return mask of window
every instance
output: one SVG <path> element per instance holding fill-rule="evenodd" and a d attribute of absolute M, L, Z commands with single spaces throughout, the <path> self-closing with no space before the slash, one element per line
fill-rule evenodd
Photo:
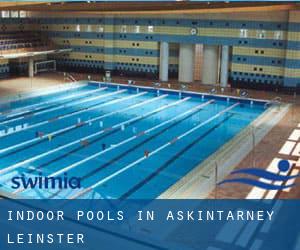
<path fill-rule="evenodd" d="M 99 33 L 103 33 L 104 31 L 104 30 L 103 26 L 98 26 L 98 31 Z"/>
<path fill-rule="evenodd" d="M 22 18 L 26 18 L 27 14 L 26 15 L 26 11 L 20 11 L 19 13 L 19 17 Z"/>
<path fill-rule="evenodd" d="M 92 26 L 91 25 L 87 25 L 86 31 L 88 32 L 92 32 Z"/>
<path fill-rule="evenodd" d="M 260 39 L 264 39 L 266 36 L 266 31 L 264 30 L 257 30 L 256 33 L 256 37 Z"/>
<path fill-rule="evenodd" d="M 127 33 L 127 26 L 126 25 L 122 25 L 121 28 L 120 32 L 123 33 Z"/>
<path fill-rule="evenodd" d="M 78 23 L 76 26 L 76 31 L 79 32 L 80 32 L 80 25 Z"/>
<path fill-rule="evenodd" d="M 248 30 L 246 29 L 240 29 L 240 37 L 243 38 L 247 38 L 248 36 Z"/>
<path fill-rule="evenodd" d="M 281 31 L 274 31 L 274 39 L 279 40 L 283 39 L 283 32 Z"/>
<path fill-rule="evenodd" d="M 2 11 L 1 13 L 1 17 L 4 18 L 9 18 L 10 16 L 10 12 L 8 11 Z"/>
<path fill-rule="evenodd" d="M 148 33 L 153 33 L 154 31 L 154 26 L 148 26 Z"/>
<path fill-rule="evenodd" d="M 11 15 L 12 18 L 18 18 L 19 16 L 19 12 L 17 11 L 11 11 L 10 15 Z"/>
<path fill-rule="evenodd" d="M 140 33 L 140 26 L 138 25 L 136 25 L 134 29 L 135 34 L 136 33 Z"/>

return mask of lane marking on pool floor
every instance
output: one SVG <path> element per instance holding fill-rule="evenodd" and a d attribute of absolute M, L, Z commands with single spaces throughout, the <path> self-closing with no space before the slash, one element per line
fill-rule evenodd
<path fill-rule="evenodd" d="M 115 177 L 119 175 L 125 171 L 133 167 L 152 156 L 158 153 L 162 150 L 173 144 L 171 140 L 156 149 L 153 151 L 149 152 L 148 156 L 144 156 L 131 163 L 99 181 L 92 185 L 82 190 L 68 198 L 69 199 L 75 199 L 94 189 Z M 177 137 L 177 141 L 189 135 L 195 131 L 216 119 L 225 113 L 233 109 L 239 105 L 240 105 L 240 103 L 236 103 L 218 113 L 207 120 L 203 122 L 202 122 L 196 126 L 182 134 L 178 136 Z"/>
<path fill-rule="evenodd" d="M 80 100 L 74 100 L 70 103 L 60 105 L 56 107 L 50 108 L 45 110 L 43 109 L 37 112 L 33 113 L 26 114 L 23 116 L 12 119 L 9 119 L 5 121 L 1 121 L 0 124 L 1 125 L 9 126 L 5 124 L 12 123 L 18 121 L 23 120 L 29 117 L 35 116 L 48 113 L 54 111 L 70 107 L 72 107 L 75 105 L 76 105 L 92 101 L 97 100 L 99 97 L 100 99 L 102 95 L 99 96 L 94 96 Z M 101 88 L 94 91 L 93 91 L 94 93 L 99 92 L 101 92 L 107 89 L 108 88 Z"/>
<path fill-rule="evenodd" d="M 139 103 L 133 105 L 120 110 L 111 112 L 103 115 L 97 116 L 91 119 L 78 123 L 75 124 L 68 127 L 63 128 L 59 130 L 49 132 L 41 137 L 39 137 L 14 145 L 5 148 L 1 150 L 0 149 L 0 153 L 3 153 L 17 148 L 22 146 L 26 146 L 28 144 L 36 142 L 43 140 L 46 140 L 49 136 L 53 137 L 62 133 L 66 132 L 75 128 L 79 128 L 84 126 L 88 124 L 112 115 L 121 112 L 146 104 L 159 99 L 165 98 L 168 95 L 161 95 L 163 96 L 153 98 L 149 100 Z M 121 102 L 127 100 L 132 99 L 136 97 L 141 96 L 147 93 L 148 92 L 142 92 L 140 93 L 135 95 L 129 96 L 111 101 L 104 104 L 103 105 L 103 106 L 107 106 Z"/>
<path fill-rule="evenodd" d="M 75 124 L 61 129 L 60 130 L 52 131 L 46 134 L 41 137 L 39 137 L 20 143 L 10 146 L 0 150 L 1 154 L 6 152 L 26 145 L 32 143 L 43 140 L 46 140 L 48 136 L 52 136 L 53 137 L 59 134 L 66 132 L 75 128 L 80 128 L 90 123 L 104 118 L 111 115 L 130 109 L 136 107 L 139 103 L 121 110 L 115 111 L 109 113 L 94 117 L 94 118 L 84 121 Z M 135 95 L 123 97 L 123 98 L 118 99 L 110 101 L 102 105 L 102 107 L 104 106 L 108 106 L 114 104 L 131 99 L 147 94 L 147 92 L 142 92 L 140 93 Z M 148 100 L 147 99 L 146 103 L 151 102 L 152 99 Z M 158 99 L 162 99 L 166 96 L 162 96 Z M 141 105 L 145 103 L 145 102 L 142 102 Z M 152 98 L 154 99 L 158 98 L 156 97 L 157 98 Z"/>
<path fill-rule="evenodd" d="M 35 108 L 35 107 L 43 105 L 44 103 L 51 102 L 51 101 L 46 101 L 44 102 L 38 103 L 26 105 L 18 108 L 12 109 L 6 112 L 0 112 L 0 119 L 10 117 L 18 112 L 27 111 L 25 110 L 30 110 L 31 108 Z M 79 85 L 75 87 L 77 88 L 71 89 L 73 88 L 67 89 L 66 88 L 67 92 L 69 90 L 70 92 L 75 89 L 80 88 L 87 86 L 88 85 L 83 85 L 81 86 Z M 33 98 L 38 98 L 43 96 L 44 95 L 38 95 L 40 96 L 31 97 L 27 99 Z M 16 102 L 21 100 L 13 100 L 12 102 Z M 58 101 L 56 100 L 57 101 L 53 101 L 54 102 Z"/>
<path fill-rule="evenodd" d="M 78 92 L 73 93 L 72 90 L 74 89 L 69 89 L 71 90 L 66 90 L 66 93 L 63 94 L 65 95 L 57 99 L 53 100 L 55 97 L 54 98 L 47 101 L 40 102 L 19 107 L 19 108 L 12 109 L 10 113 L 6 113 L 3 117 L 0 117 L 1 118 L 9 118 L 13 116 L 19 115 L 26 112 L 33 111 L 40 108 L 45 106 L 46 107 L 50 104 L 54 105 L 58 101 L 64 100 L 70 98 L 73 96 L 78 94 Z M 83 85 L 81 86 L 77 86 L 77 88 L 82 88 L 88 85 Z M 85 92 L 91 91 L 92 90 L 88 90 L 84 91 L 80 91 L 79 94 Z M 41 96 L 36 96 L 39 97 Z"/>
<path fill-rule="evenodd" d="M 0 174 L 3 174 L 9 171 L 17 168 L 25 164 L 49 155 L 56 152 L 71 146 L 79 143 L 83 141 L 102 134 L 108 131 L 115 129 L 120 128 L 124 125 L 129 124 L 138 120 L 140 120 L 154 114 L 164 110 L 170 107 L 172 107 L 181 103 L 184 101 L 186 101 L 191 98 L 190 97 L 163 106 L 159 108 L 149 112 L 141 116 L 138 116 L 117 124 L 111 127 L 103 129 L 103 130 L 78 139 L 69 143 L 48 151 L 46 152 L 25 160 L 9 166 L 4 168 L 0 169 Z M 159 99 L 161 99 L 165 97 L 166 96 L 155 97 L 155 101 Z M 146 104 L 145 103 L 145 102 L 138 104 L 140 105 L 138 106 Z M 151 101 L 149 100 L 145 101 L 149 103 Z M 143 93 L 139 93 L 138 95 L 142 94 Z M 128 110 L 129 107 L 125 108 Z M 136 103 L 135 108 L 137 105 Z"/>
<path fill-rule="evenodd" d="M 149 112 L 145 114 L 128 120 L 121 123 L 115 125 L 109 128 L 109 131 L 121 128 L 123 124 L 129 124 L 134 122 L 148 117 L 152 115 L 162 111 L 168 108 L 178 105 L 191 99 L 191 97 L 187 97 L 183 99 L 163 106 L 159 108 Z M 66 169 L 75 168 L 74 164 L 79 164 L 79 166 L 82 162 L 83 161 L 79 161 L 56 172 L 48 176 L 49 177 L 54 177 L 58 175 L 63 171 Z M 106 132 L 107 130 L 108 129 L 104 129 L 104 130 L 88 136 L 89 137 L 102 134 Z M 3 170 L 5 170 L 5 173 L 18 167 L 12 166 L 10 166 L 8 170 L 4 169 L 2 169 L 0 170 L 0 174 L 1 174 Z M 83 140 L 86 140 L 87 137 L 79 139 L 71 143 L 73 144 L 77 143 Z M 14 192 L 15 194 L 23 191 L 24 189 L 20 190 L 17 190 Z M 62 146 L 62 147 L 55 149 L 55 151 L 60 150 L 67 145 Z M 50 151 L 49 151 L 45 153 L 44 152 L 43 156 L 48 155 Z M 23 166 L 24 162 L 22 162 Z M 200 104 L 203 105 L 205 104 Z M 41 156 L 36 156 L 39 157 Z"/>
<path fill-rule="evenodd" d="M 0 105 L 3 105 L 11 102 L 15 102 L 22 101 L 35 98 L 59 93 L 65 91 L 72 90 L 88 86 L 87 84 L 77 84 L 73 86 L 65 86 L 61 89 L 57 90 L 57 89 L 49 91 L 43 92 L 43 90 L 41 94 L 40 91 L 38 94 L 31 96 L 25 97 L 27 98 L 17 99 L 5 102 L 4 103 L 0 102 Z M 11 112 L 25 108 L 30 106 L 37 105 L 39 104 L 32 104 L 34 105 L 29 105 L 15 109 L 9 110 L 4 111 L 0 112 L 0 116 L 3 115 L 11 114 Z M 64 84 L 67 85 L 69 84 Z"/>
<path fill-rule="evenodd" d="M 132 195 L 156 177 L 160 176 L 173 179 L 174 178 L 176 180 L 178 176 L 175 174 L 167 172 L 167 173 L 162 171 L 166 170 L 172 164 L 198 143 L 211 134 L 215 130 L 219 129 L 223 124 L 235 115 L 228 111 L 228 115 L 207 130 L 199 135 L 192 138 L 186 143 L 185 143 L 184 147 L 177 151 L 169 158 L 156 168 L 150 170 L 152 171 L 145 171 L 145 175 L 137 182 L 130 186 L 130 188 L 123 193 L 119 194 L 118 199 L 122 200 L 127 198 Z M 178 139 L 176 136 L 171 142 L 173 145 Z M 206 177 L 203 174 L 202 177 Z"/>
<path fill-rule="evenodd" d="M 98 92 L 100 92 L 106 89 L 108 88 L 100 88 L 98 89 L 83 91 L 69 95 L 63 97 L 55 100 L 56 101 L 47 101 L 31 105 L 25 107 L 27 108 L 14 109 L 13 111 L 17 111 L 17 112 L 10 113 L 10 114 L 2 118 L 6 118 L 3 120 L 1 118 L 1 122 L 5 122 L 5 119 L 11 118 L 17 116 L 19 116 L 26 113 L 37 111 L 43 109 L 43 110 L 49 108 L 53 106 L 61 106 L 65 103 L 60 103 L 58 102 L 69 100 L 67 99 L 72 99 L 67 102 L 77 101 L 73 98 L 77 98 L 81 96 L 88 96 Z M 12 121 L 12 119 L 8 120 L 11 121 Z M 19 110 L 21 111 L 18 112 L 18 109 Z"/>
<path fill-rule="evenodd" d="M 76 162 L 71 165 L 64 168 L 50 175 L 50 177 L 54 177 L 62 173 L 72 169 L 95 158 L 100 156 L 101 155 L 119 147 L 134 140 L 155 130 L 166 125 L 174 122 L 179 119 L 184 117 L 191 113 L 195 112 L 199 110 L 212 103 L 213 101 L 214 100 L 209 100 L 211 101 L 206 102 L 195 107 L 183 113 L 176 116 L 171 119 L 161 123 L 144 131 L 140 132 L 139 133 L 120 142 L 111 146 L 105 150 L 89 156 L 80 161 Z"/>
<path fill-rule="evenodd" d="M 154 130 L 165 125 L 169 123 L 174 123 L 179 121 L 175 121 L 184 116 L 186 117 L 192 113 L 198 112 L 201 109 L 213 102 L 213 99 L 209 101 L 201 104 L 181 114 L 180 114 L 173 118 L 157 125 L 145 131 L 143 131 L 142 135 L 149 133 Z M 114 145 L 99 153 L 93 155 L 90 159 L 85 159 L 90 161 L 93 156 L 93 158 L 105 153 L 129 142 L 133 139 L 137 139 L 140 135 L 141 133 L 139 133 L 119 143 Z M 77 167 L 73 164 L 56 172 L 52 174 L 52 177 L 60 174 L 60 172 L 64 172 L 65 171 Z M 17 194 L 23 191 L 25 189 L 19 189 L 14 192 L 14 194 Z M 80 161 L 81 162 L 77 162 L 78 164 L 79 165 L 85 163 Z"/>
<path fill-rule="evenodd" d="M 100 103 L 98 104 L 92 105 L 88 107 L 79 109 L 80 110 L 75 111 L 65 114 L 50 118 L 47 120 L 46 120 L 26 126 L 24 129 L 24 127 L 20 130 L 16 131 L 14 130 L 9 133 L 7 133 L 1 136 L 4 137 L 20 132 L 33 128 L 35 128 L 51 122 L 63 119 L 89 111 L 97 109 L 99 109 L 99 107 L 101 107 L 107 103 Z M 120 94 L 125 92 L 128 90 L 119 90 L 121 91 L 117 91 L 99 96 L 98 95 L 98 99 L 102 99 L 108 97 Z"/>

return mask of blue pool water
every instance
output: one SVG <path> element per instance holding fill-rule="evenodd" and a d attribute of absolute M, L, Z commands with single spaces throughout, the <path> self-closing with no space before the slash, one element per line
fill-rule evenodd
<path fill-rule="evenodd" d="M 159 91 L 149 88 L 108 84 L 89 83 L 58 92 L 8 103 L 0 107 L 0 153 L 1 161 L 0 168 L 1 190 L 27 198 L 155 198 L 183 177 L 232 138 L 261 114 L 265 109 L 265 102 L 237 99 L 217 96 L 161 90 Z M 16 176 L 31 178 L 39 177 L 41 175 L 51 177 L 64 177 L 66 172 L 68 177 L 81 177 L 81 189 L 51 189 L 37 188 L 31 189 L 13 188 L 12 178 Z"/>

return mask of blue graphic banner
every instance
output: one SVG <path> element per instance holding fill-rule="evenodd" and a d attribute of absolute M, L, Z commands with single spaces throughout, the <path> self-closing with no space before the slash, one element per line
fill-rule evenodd
<path fill-rule="evenodd" d="M 25 249 L 95 249 L 100 250 L 128 249 L 132 250 L 157 249 L 169 249 L 234 250 L 248 249 L 255 250 L 293 250 L 300 249 L 300 200 L 170 200 L 19 200 L 2 199 L 0 206 L 0 249 L 6 250 Z"/>

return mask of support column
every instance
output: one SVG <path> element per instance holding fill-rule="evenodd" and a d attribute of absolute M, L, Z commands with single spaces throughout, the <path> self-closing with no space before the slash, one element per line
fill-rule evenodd
<path fill-rule="evenodd" d="M 225 45 L 223 46 L 222 46 L 221 63 L 221 70 L 220 83 L 221 87 L 227 87 L 228 82 L 228 78 L 229 60 L 229 46 Z"/>
<path fill-rule="evenodd" d="M 203 54 L 202 82 L 204 84 L 217 84 L 218 82 L 218 72 L 219 64 L 218 66 L 219 53 L 218 46 L 212 45 L 204 45 Z"/>
<path fill-rule="evenodd" d="M 33 58 L 29 58 L 29 61 L 28 72 L 29 70 L 28 74 L 30 78 L 34 77 L 34 62 Z"/>
<path fill-rule="evenodd" d="M 108 28 L 110 24 L 112 27 L 112 29 L 114 29 L 115 21 L 113 17 L 112 16 L 108 16 L 103 18 L 104 31 L 100 34 L 100 38 L 102 39 L 103 38 L 103 64 L 103 69 L 109 71 L 113 71 L 115 68 L 115 61 L 114 48 L 115 44 L 114 39 L 115 36 L 111 36 L 111 28 Z M 126 36 L 123 33 L 122 36 Z"/>
<path fill-rule="evenodd" d="M 188 83 L 189 83 L 193 82 L 194 78 L 194 64 L 195 46 L 192 44 L 180 44 L 179 57 L 179 82 Z"/>
<path fill-rule="evenodd" d="M 169 43 L 167 42 L 161 42 L 160 45 L 160 64 L 159 75 L 159 79 L 162 81 L 168 81 L 168 77 L 169 63 Z"/>
<path fill-rule="evenodd" d="M 203 56 L 203 44 L 196 44 L 195 47 L 195 57 L 194 74 L 194 80 L 196 81 L 200 81 L 202 78 L 202 74 Z"/>

